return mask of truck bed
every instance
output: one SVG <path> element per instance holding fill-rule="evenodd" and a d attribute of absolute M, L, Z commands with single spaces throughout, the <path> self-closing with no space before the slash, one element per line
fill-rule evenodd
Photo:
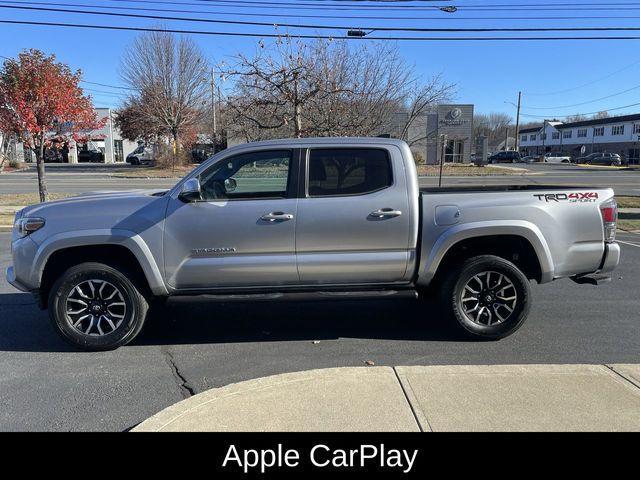
<path fill-rule="evenodd" d="M 556 185 L 528 185 L 495 185 L 485 186 L 481 185 L 461 186 L 426 187 L 420 187 L 420 193 L 462 193 L 485 192 L 506 192 L 523 191 L 574 190 L 601 190 L 606 187 L 590 186 L 578 186 Z"/>

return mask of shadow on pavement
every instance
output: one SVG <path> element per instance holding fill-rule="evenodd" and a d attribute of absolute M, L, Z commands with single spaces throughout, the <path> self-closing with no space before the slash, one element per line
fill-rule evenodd
<path fill-rule="evenodd" d="M 446 322 L 437 306 L 429 302 L 413 300 L 364 300 L 240 302 L 223 303 L 198 299 L 194 301 L 170 301 L 162 310 L 151 315 L 143 332 L 132 344 L 142 345 L 202 344 L 336 339 L 340 337 L 374 339 L 439 341 L 465 341 L 463 337 Z M 37 308 L 30 294 L 0 294 L 0 351 L 51 352 L 75 352 L 54 331 L 49 322 L 48 313 Z"/>
<path fill-rule="evenodd" d="M 189 344 L 313 340 L 328 340 L 342 337 L 353 338 L 401 340 L 458 341 L 465 340 L 448 322 L 442 320 L 443 316 L 437 306 L 431 303 L 413 300 L 374 300 L 293 301 L 238 303 L 223 303 L 208 301 L 200 301 L 190 304 L 175 302 L 168 304 L 161 318 L 152 319 L 135 343 L 147 345 L 166 344 Z"/>
<path fill-rule="evenodd" d="M 9 294 L 0 294 L 0 351 L 54 352 L 74 351 L 72 347 L 67 345 L 54 331 L 49 322 L 47 311 L 41 311 L 36 305 L 32 296 L 27 293 L 11 293 Z"/>

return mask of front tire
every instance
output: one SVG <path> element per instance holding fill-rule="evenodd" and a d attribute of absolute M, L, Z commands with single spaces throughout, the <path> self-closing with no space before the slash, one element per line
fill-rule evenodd
<path fill-rule="evenodd" d="M 49 294 L 48 304 L 50 319 L 54 328 L 68 343 L 82 350 L 93 351 L 111 350 L 127 344 L 133 340 L 141 330 L 146 320 L 149 304 L 136 285 L 130 279 L 134 276 L 125 274 L 107 265 L 98 263 L 83 263 L 70 268 L 56 281 Z"/>
<path fill-rule="evenodd" d="M 445 278 L 441 292 L 443 305 L 453 318 L 457 326 L 466 334 L 477 339 L 502 339 L 514 333 L 525 321 L 529 313 L 531 293 L 528 279 L 514 264 L 500 257 L 489 255 L 471 257 L 460 264 Z"/>

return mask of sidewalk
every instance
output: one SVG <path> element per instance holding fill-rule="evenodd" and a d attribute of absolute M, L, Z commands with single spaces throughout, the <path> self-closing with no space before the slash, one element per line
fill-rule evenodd
<path fill-rule="evenodd" d="M 206 391 L 167 408 L 137 426 L 134 431 L 433 431 L 640 431 L 640 365 L 510 365 L 505 366 L 351 367 L 306 371 L 256 379 Z"/>

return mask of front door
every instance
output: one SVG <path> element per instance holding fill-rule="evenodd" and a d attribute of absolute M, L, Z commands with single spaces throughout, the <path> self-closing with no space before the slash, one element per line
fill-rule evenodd
<path fill-rule="evenodd" d="M 313 148 L 309 150 L 306 166 L 306 192 L 299 201 L 297 228 L 297 257 L 300 280 L 303 284 L 370 284 L 403 282 L 406 278 L 407 266 L 410 253 L 411 215 L 407 193 L 408 189 L 400 150 L 395 147 L 383 148 Z M 392 154 L 398 157 L 391 162 Z"/>
<path fill-rule="evenodd" d="M 295 254 L 295 231 L 297 219 L 297 200 L 295 196 L 298 161 L 293 159 L 293 150 L 261 150 L 224 158 L 217 161 L 199 175 L 203 200 L 185 203 L 177 197 L 170 199 L 165 222 L 165 273 L 169 284 L 175 289 L 208 289 L 221 287 L 266 286 L 294 284 L 298 282 Z"/>

